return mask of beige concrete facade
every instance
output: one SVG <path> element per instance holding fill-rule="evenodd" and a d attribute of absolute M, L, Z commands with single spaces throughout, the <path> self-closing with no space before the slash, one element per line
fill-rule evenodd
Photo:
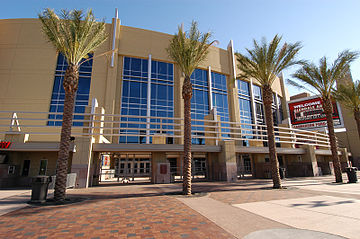
<path fill-rule="evenodd" d="M 0 81 L 2 86 L 0 90 L 0 111 L 19 112 L 23 111 L 38 112 L 49 112 L 57 59 L 57 54 L 53 47 L 46 41 L 40 30 L 40 22 L 36 19 L 9 19 L 0 21 Z M 106 25 L 109 38 L 94 54 L 91 79 L 90 93 L 87 112 L 91 111 L 91 102 L 93 98 L 97 98 L 98 106 L 96 113 L 120 115 L 124 56 L 147 59 L 151 56 L 152 60 L 160 61 L 174 64 L 174 118 L 184 118 L 183 101 L 181 92 L 183 79 L 182 74 L 177 66 L 169 57 L 166 50 L 172 35 L 120 25 L 120 20 L 113 19 L 111 24 Z M 123 150 L 118 147 L 119 136 L 105 137 L 100 136 L 103 132 L 112 130 L 106 129 L 96 131 L 97 136 L 81 137 L 76 137 L 74 143 L 76 147 L 69 170 L 78 174 L 78 186 L 83 187 L 91 184 L 96 176 L 101 152 L 94 150 L 93 146 L 107 143 L 116 149 L 112 151 L 108 149 L 102 152 L 112 152 Z M 210 47 L 208 58 L 200 64 L 199 68 L 226 75 L 229 113 L 231 122 L 240 123 L 241 121 L 238 98 L 238 90 L 234 80 L 239 72 L 236 65 L 232 40 L 227 49 L 222 49 L 215 46 Z M 211 180 L 218 180 L 235 181 L 237 176 L 236 167 L 236 155 L 248 152 L 235 150 L 238 142 L 209 140 L 203 151 L 197 151 L 198 158 L 206 158 L 208 175 Z M 11 163 L 21 168 L 25 158 L 31 158 L 34 169 L 28 176 L 37 176 L 36 166 L 41 158 L 49 159 L 47 175 L 53 175 L 56 162 L 56 152 L 46 153 L 39 147 L 37 152 L 33 152 L 29 154 L 3 150 L 10 158 L 14 158 Z M 146 152 L 154 153 L 153 173 L 157 173 L 157 162 L 165 163 L 168 154 L 177 159 L 177 167 L 181 166 L 181 153 L 175 146 L 171 151 L 167 151 L 166 139 L 161 135 L 153 139 L 153 147 Z M 265 161 L 266 151 L 250 153 L 254 176 L 265 177 L 264 168 L 268 167 Z M 282 98 L 283 114 L 287 118 L 286 102 L 289 98 L 283 79 L 279 78 L 274 82 L 273 91 Z M 26 142 L 37 142 L 44 145 L 50 142 L 59 142 L 59 135 L 52 135 L 30 134 Z M 58 131 L 59 127 L 29 127 L 28 131 L 44 132 L 49 133 Z M 114 66 L 111 66 L 111 55 L 113 31 L 116 22 Z M 249 148 L 256 148 L 263 147 L 263 142 L 252 141 Z M 41 121 L 34 121 L 33 125 L 46 126 L 47 116 Z M 119 127 L 119 123 L 108 122 L 101 125 L 105 127 Z M 174 138 L 174 144 L 180 146 L 183 142 L 183 138 Z M 8 134 L 0 133 L 0 140 L 10 139 Z M 72 132 L 83 132 L 82 128 L 74 126 Z M 1 132 L 9 131 L 9 127 L 1 126 Z M 283 158 L 290 164 L 292 155 Z M 38 114 L 30 114 L 29 117 L 38 118 Z M 213 115 L 209 114 L 208 119 L 216 119 Z M 119 117 L 114 116 L 113 120 L 118 121 Z M 145 147 L 139 145 L 139 152 Z M 111 52 L 105 56 L 99 56 L 107 52 Z M 291 144 L 286 147 L 292 150 Z M 183 125 L 175 129 L 183 129 Z M 214 152 L 215 148 L 221 151 Z"/>

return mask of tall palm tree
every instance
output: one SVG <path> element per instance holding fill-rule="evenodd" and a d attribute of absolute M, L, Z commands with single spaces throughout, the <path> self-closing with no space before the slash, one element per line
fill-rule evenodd
<path fill-rule="evenodd" d="M 299 88 L 307 90 L 315 89 L 315 91 L 321 96 L 325 116 L 326 114 L 327 125 L 330 142 L 336 182 L 343 182 L 341 170 L 341 166 L 338 154 L 338 149 L 335 132 L 334 133 L 333 112 L 332 95 L 334 91 L 334 86 L 337 80 L 343 78 L 349 68 L 349 64 L 357 58 L 358 53 L 345 50 L 339 54 L 337 58 L 332 65 L 329 65 L 326 57 L 321 58 L 318 66 L 312 63 L 304 63 L 301 69 L 292 75 L 294 77 L 302 83 L 291 80 L 288 80 L 288 83 Z M 306 87 L 310 85 L 310 89 Z"/>
<path fill-rule="evenodd" d="M 106 40 L 107 36 L 104 22 L 97 22 L 91 9 L 85 15 L 82 10 L 74 10 L 70 11 L 62 10 L 58 16 L 52 9 L 47 9 L 38 16 L 42 24 L 42 30 L 49 42 L 53 45 L 57 52 L 62 53 L 66 59 L 68 64 L 65 74 L 63 84 L 65 95 L 63 116 L 61 134 L 60 146 L 57 163 L 55 188 L 54 197 L 54 201 L 65 201 L 67 167 L 69 155 L 70 141 L 72 122 L 73 116 L 75 95 L 78 88 L 79 76 L 79 69 L 82 59 L 88 58 L 88 54 L 92 52 Z"/>
<path fill-rule="evenodd" d="M 282 38 L 276 35 L 268 45 L 264 37 L 260 43 L 253 39 L 253 49 L 246 49 L 248 57 L 236 52 L 238 67 L 241 71 L 238 77 L 250 79 L 250 78 L 255 79 L 260 83 L 263 91 L 263 102 L 265 110 L 265 118 L 267 130 L 269 153 L 273 183 L 273 188 L 281 188 L 281 182 L 279 172 L 279 163 L 277 159 L 272 109 L 273 97 L 272 85 L 274 81 L 283 70 L 300 62 L 295 59 L 301 47 L 300 41 L 293 44 L 284 43 L 280 48 L 280 42 Z"/>
<path fill-rule="evenodd" d="M 184 75 L 184 81 L 182 91 L 182 96 L 184 100 L 184 158 L 183 181 L 183 193 L 186 195 L 191 195 L 191 108 L 192 88 L 192 84 L 190 80 L 191 75 L 201 62 L 207 57 L 209 47 L 216 42 L 214 41 L 210 42 L 211 32 L 202 33 L 198 30 L 198 26 L 197 22 L 193 21 L 190 29 L 188 32 L 184 32 L 181 26 L 178 27 L 178 32 L 170 41 L 168 48 L 166 49 L 169 55 L 176 63 L 180 68 Z"/>
<path fill-rule="evenodd" d="M 342 103 L 345 107 L 353 112 L 354 118 L 357 124 L 358 134 L 360 139 L 360 82 L 359 80 L 355 82 L 348 82 L 345 84 L 337 84 L 337 88 L 334 92 L 334 98 Z"/>

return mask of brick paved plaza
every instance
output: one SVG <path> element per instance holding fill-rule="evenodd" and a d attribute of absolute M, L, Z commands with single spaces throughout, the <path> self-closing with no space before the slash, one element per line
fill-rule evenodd
<path fill-rule="evenodd" d="M 194 183 L 193 190 L 197 192 L 205 192 L 205 196 L 188 198 L 181 196 L 165 195 L 165 192 L 180 191 L 181 184 L 155 185 L 151 184 L 123 185 L 118 186 L 111 185 L 78 190 L 68 190 L 68 197 L 82 197 L 87 199 L 77 203 L 58 206 L 45 206 L 41 207 L 29 206 L 0 216 L 0 238 L 241 238 L 252 232 L 261 230 L 278 228 L 282 229 L 297 228 L 287 223 L 282 223 L 281 218 L 275 220 L 266 216 L 251 211 L 252 203 L 281 202 L 287 200 L 306 199 L 314 197 L 320 197 L 339 198 L 344 199 L 338 204 L 350 204 L 359 205 L 360 195 L 360 187 L 356 184 L 343 184 L 353 189 L 347 191 L 341 190 L 343 185 L 336 185 L 331 183 L 332 178 L 328 177 L 316 182 L 316 178 L 300 181 L 293 180 L 283 183 L 289 186 L 285 190 L 271 190 L 271 180 L 246 180 L 231 184 L 215 182 Z M 12 197 L 0 200 L 0 204 L 10 203 Z M 340 231 L 338 234 L 343 236 L 347 234 Z M 352 237 L 351 231 L 348 238 L 360 238 L 360 237 Z M 359 222 L 358 213 L 354 221 Z M 318 190 L 319 185 L 323 190 Z"/>

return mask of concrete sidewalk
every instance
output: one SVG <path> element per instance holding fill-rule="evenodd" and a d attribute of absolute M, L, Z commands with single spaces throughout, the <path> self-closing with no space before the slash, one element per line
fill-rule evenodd
<path fill-rule="evenodd" d="M 340 235 L 349 238 L 360 238 L 359 223 L 360 225 L 360 184 L 333 184 L 333 176 L 326 177 L 285 179 L 282 183 L 289 189 L 279 190 L 272 189 L 272 181 L 255 179 L 251 180 L 241 180 L 235 183 L 217 182 L 199 182 L 193 184 L 193 192 L 206 192 L 207 196 L 197 197 L 171 196 L 164 195 L 165 192 L 178 192 L 182 190 L 182 184 L 145 184 L 109 185 L 84 189 L 68 190 L 68 197 L 85 197 L 85 201 L 73 204 L 45 207 L 27 207 L 21 210 L 15 210 L 28 205 L 24 202 L 30 200 L 31 190 L 0 190 L 0 237 L 28 237 L 32 238 L 45 237 L 50 238 L 69 237 L 89 238 L 93 237 L 106 238 L 112 237 L 153 238 L 245 238 L 249 239 L 268 238 L 286 239 L 299 238 L 336 238 Z M 331 235 L 320 232 L 333 233 Z"/>
<path fill-rule="evenodd" d="M 360 238 L 360 200 L 321 195 L 319 196 L 303 198 L 258 202 L 233 205 L 233 206 L 280 223 L 296 228 L 318 231 L 338 235 L 349 238 Z"/>
<path fill-rule="evenodd" d="M 30 200 L 31 194 L 31 190 L 27 189 L 20 189 L 18 190 L 0 190 L 0 216 L 15 210 L 20 209 L 27 206 L 27 202 Z"/>
<path fill-rule="evenodd" d="M 244 180 L 233 184 L 207 183 L 194 183 L 194 191 L 208 191 L 210 195 L 203 197 L 177 197 L 177 199 L 213 222 L 236 237 L 241 238 L 248 236 L 247 238 L 261 238 L 272 230 L 274 238 L 293 238 L 297 235 L 301 238 L 360 238 L 360 191 L 360 184 L 335 184 L 332 176 L 312 178 L 296 178 L 283 180 L 283 185 L 289 189 L 279 190 L 273 190 L 271 181 L 263 181 L 259 184 L 258 180 Z M 180 191 L 182 184 L 173 185 L 158 185 L 164 192 Z M 288 231 L 284 229 L 299 229 L 295 231 Z M 231 202 L 240 202 L 235 205 Z M 308 235 L 303 237 L 300 235 Z"/>
<path fill-rule="evenodd" d="M 251 212 L 237 208 L 234 208 L 233 206 L 220 202 L 208 197 L 199 197 L 197 198 L 177 198 L 182 202 L 194 210 L 198 212 L 219 226 L 233 235 L 238 238 L 242 238 L 250 233 L 254 231 L 266 229 L 281 228 L 290 228 L 292 227 L 257 215 Z"/>

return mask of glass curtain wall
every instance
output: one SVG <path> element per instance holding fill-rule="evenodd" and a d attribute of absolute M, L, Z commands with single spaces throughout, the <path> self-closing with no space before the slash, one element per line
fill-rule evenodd
<path fill-rule="evenodd" d="M 123 121 L 129 121 L 129 123 L 122 123 L 120 127 L 123 128 L 129 128 L 119 131 L 122 133 L 127 134 L 127 136 L 120 136 L 119 141 L 121 143 L 146 143 L 146 132 L 147 134 L 146 124 L 147 108 L 149 103 L 150 110 L 150 116 L 157 117 L 173 117 L 173 64 L 156 61 L 151 61 L 151 99 L 150 103 L 147 99 L 148 93 L 148 59 L 143 59 L 127 57 L 124 57 L 123 76 L 123 84 L 121 104 L 121 114 L 125 116 L 120 118 Z M 162 123 L 171 123 L 173 120 L 163 120 L 154 118 L 150 120 L 159 124 L 156 125 L 151 125 L 151 129 L 159 129 L 157 130 L 151 130 L 149 134 L 160 133 L 161 122 Z M 161 125 L 163 129 L 172 129 L 172 126 Z M 127 116 L 144 116 L 142 117 L 124 117 Z M 172 134 L 172 132 L 161 132 L 162 133 Z M 137 135 L 132 137 L 131 134 Z M 150 136 L 150 143 L 152 139 Z"/>
<path fill-rule="evenodd" d="M 227 87 L 226 76 L 222 74 L 211 72 L 211 78 L 212 96 L 213 106 L 216 110 L 216 114 L 221 117 L 220 118 L 222 122 L 228 122 L 230 121 L 228 104 Z M 222 128 L 222 133 L 230 132 L 230 129 Z M 230 127 L 230 124 L 225 123 L 221 123 L 222 127 Z M 229 137 L 229 134 L 222 134 L 222 137 Z"/>
<path fill-rule="evenodd" d="M 152 61 L 151 64 L 151 107 L 150 115 L 154 117 L 160 117 L 173 118 L 174 113 L 173 94 L 174 77 L 173 74 L 173 64 L 157 61 Z M 159 129 L 157 130 L 152 130 L 150 134 L 158 133 L 170 135 L 173 134 L 173 126 L 166 124 L 169 123 L 173 123 L 173 120 L 167 119 L 162 119 L 156 118 L 151 120 L 151 122 L 155 122 L 158 124 L 152 124 L 150 129 Z M 172 139 L 168 137 L 168 143 L 172 143 Z M 150 138 L 150 143 L 152 142 L 152 138 Z"/>
<path fill-rule="evenodd" d="M 191 107 L 192 129 L 192 134 L 198 136 L 204 136 L 204 133 L 200 132 L 195 131 L 204 131 L 203 125 L 205 124 L 201 121 L 193 121 L 196 120 L 203 120 L 205 116 L 209 114 L 209 93 L 208 74 L 207 70 L 195 69 L 190 79 L 193 86 L 193 95 L 191 101 Z M 205 138 L 192 138 L 192 144 L 196 144 L 203 145 L 205 144 Z"/>
<path fill-rule="evenodd" d="M 148 60 L 136 58 L 124 57 L 123 72 L 122 90 L 121 109 L 121 115 L 132 116 L 144 116 L 140 118 L 134 117 L 121 117 L 121 122 L 128 121 L 130 123 L 123 123 L 119 126 L 122 128 L 129 128 L 125 130 L 120 130 L 120 134 L 127 134 L 127 136 L 119 136 L 119 143 L 146 143 L 146 125 L 147 105 L 147 96 L 148 74 Z M 132 134 L 136 134 L 137 136 L 129 136 Z M 138 136 L 139 135 L 145 135 L 143 136 Z"/>
<path fill-rule="evenodd" d="M 253 132 L 252 129 L 254 128 L 250 125 L 245 125 L 248 124 L 253 124 L 252 111 L 251 102 L 250 87 L 249 82 L 241 80 L 237 80 L 238 95 L 240 114 L 240 120 L 241 124 L 242 134 L 246 134 L 242 137 L 248 139 L 250 139 L 254 137 L 250 135 L 254 133 Z M 245 140 L 243 142 L 243 146 L 249 146 L 249 141 Z"/>
<path fill-rule="evenodd" d="M 85 113 L 85 109 L 88 104 L 89 96 L 91 82 L 91 78 L 93 59 L 92 61 L 93 54 L 88 54 L 90 60 L 85 61 L 84 58 L 80 64 L 79 75 L 79 82 L 78 89 L 76 93 L 75 102 L 74 113 Z M 64 75 L 67 68 L 68 64 L 65 57 L 59 52 L 58 56 L 53 88 L 50 106 L 49 112 L 62 113 L 64 109 L 64 104 L 65 94 L 63 86 Z M 62 126 L 62 114 L 49 114 L 48 118 L 49 120 L 47 123 L 48 126 Z M 74 115 L 73 118 L 75 120 L 81 120 L 85 119 L 83 115 Z M 73 126 L 83 126 L 83 122 L 77 122 L 73 122 Z M 53 121 L 50 119 L 55 119 L 58 121 Z"/>

